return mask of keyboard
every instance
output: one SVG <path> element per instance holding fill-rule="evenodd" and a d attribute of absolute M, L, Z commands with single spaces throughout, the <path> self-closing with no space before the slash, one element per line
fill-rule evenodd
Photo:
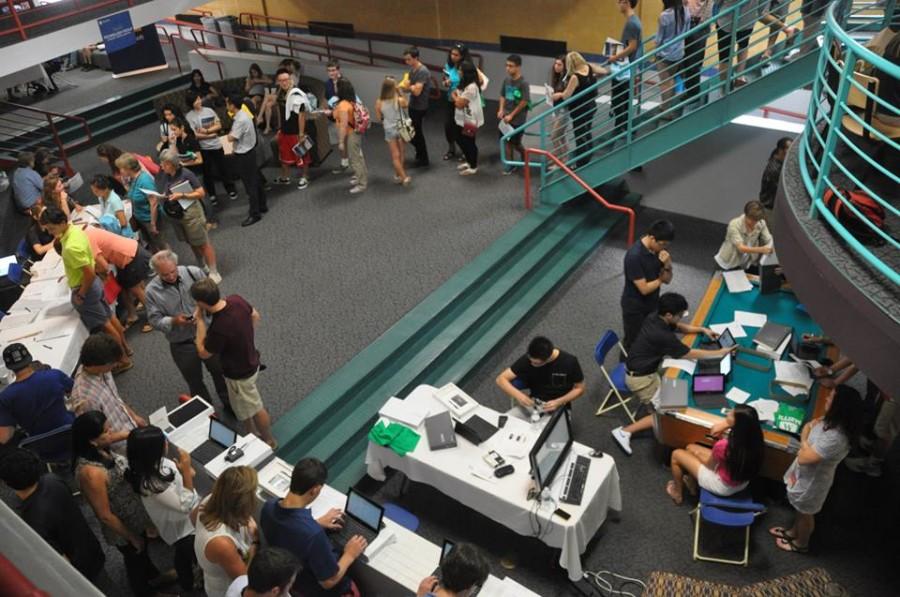
<path fill-rule="evenodd" d="M 578 455 L 574 461 L 570 463 L 567 473 L 564 486 L 560 499 L 562 502 L 579 506 L 582 500 L 585 487 L 591 462 L 590 458 L 580 455 Z"/>
<path fill-rule="evenodd" d="M 379 534 L 349 516 L 344 516 L 344 523 L 341 529 L 330 532 L 330 537 L 333 544 L 342 551 L 352 537 L 356 535 L 362 535 L 370 545 Z M 361 555 L 360 559 L 365 562 L 365 556 Z"/>
<path fill-rule="evenodd" d="M 204 465 L 208 464 L 210 462 L 225 450 L 228 449 L 214 440 L 208 439 L 197 448 L 190 453 L 191 457 Z"/>

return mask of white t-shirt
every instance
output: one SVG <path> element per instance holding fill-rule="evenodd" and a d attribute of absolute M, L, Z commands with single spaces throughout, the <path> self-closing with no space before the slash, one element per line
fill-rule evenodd
<path fill-rule="evenodd" d="M 225 597 L 241 597 L 244 590 L 248 585 L 248 575 L 243 575 L 234 579 L 234 580 L 228 588 L 225 594 Z"/>
<path fill-rule="evenodd" d="M 480 128 L 484 123 L 484 117 L 481 102 L 481 95 L 477 84 L 471 83 L 459 94 L 464 98 L 468 100 L 468 105 L 464 108 L 455 108 L 455 123 L 459 126 L 464 126 L 466 121 L 474 122 L 476 126 Z"/>
<path fill-rule="evenodd" d="M 214 125 L 218 118 L 217 114 L 211 109 L 207 107 L 203 107 L 199 112 L 191 110 L 186 113 L 185 117 L 195 133 L 201 128 L 208 128 Z M 222 148 L 222 143 L 218 137 L 198 139 L 199 144 L 201 149 L 210 150 L 214 150 Z"/>
<path fill-rule="evenodd" d="M 194 527 L 190 519 L 190 513 L 199 502 L 199 496 L 194 489 L 189 490 L 184 487 L 182 475 L 173 461 L 167 458 L 163 458 L 161 464 L 162 472 L 173 471 L 175 477 L 165 490 L 157 494 L 141 495 L 142 502 L 150 518 L 158 529 L 160 536 L 168 545 L 172 545 L 179 540 L 193 533 Z"/>

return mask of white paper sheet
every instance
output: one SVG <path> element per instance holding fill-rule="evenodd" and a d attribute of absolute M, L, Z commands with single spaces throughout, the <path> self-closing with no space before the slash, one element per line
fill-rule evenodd
<path fill-rule="evenodd" d="M 715 333 L 722 334 L 727 328 L 735 339 L 742 338 L 747 336 L 746 332 L 740 324 L 736 322 L 729 322 L 731 323 L 712 324 L 709 326 Z"/>
<path fill-rule="evenodd" d="M 664 368 L 673 367 L 686 372 L 690 375 L 693 375 L 697 364 L 695 360 L 687 359 L 675 359 L 667 358 L 663 360 L 662 365 Z"/>
<path fill-rule="evenodd" d="M 379 414 L 390 419 L 404 424 L 410 426 L 414 429 L 418 428 L 429 414 L 428 410 L 414 404 L 408 404 L 404 401 L 395 397 L 391 397 L 380 410 Z"/>
<path fill-rule="evenodd" d="M 723 272 L 723 277 L 726 283 L 727 288 L 730 293 L 741 293 L 750 291 L 753 287 L 749 280 L 745 271 L 740 269 Z"/>
<path fill-rule="evenodd" d="M 776 252 L 774 251 L 770 254 L 763 254 L 760 259 L 760 266 L 771 265 L 780 265 L 779 259 Z M 771 244 L 766 246 L 772 246 Z"/>
<path fill-rule="evenodd" d="M 813 380 L 809 370 L 804 364 L 800 363 L 785 361 L 774 361 L 775 371 L 775 378 L 776 382 L 795 386 L 799 385 L 801 390 L 805 388 L 807 392 L 812 385 Z"/>
<path fill-rule="evenodd" d="M 727 354 L 721 359 L 720 364 L 720 374 L 724 375 L 728 375 L 731 371 L 732 367 L 732 363 L 731 354 Z"/>
<path fill-rule="evenodd" d="M 747 311 L 735 310 L 734 313 L 734 321 L 740 325 L 743 326 L 760 328 L 764 326 L 767 320 L 767 315 L 762 313 L 748 312 Z"/>
<path fill-rule="evenodd" d="M 822 367 L 821 363 L 815 360 L 800 359 L 796 355 L 792 354 L 789 357 L 798 363 L 802 363 L 806 366 L 810 368 L 811 371 Z"/>
<path fill-rule="evenodd" d="M 778 410 L 779 404 L 777 401 L 769 399 L 759 399 L 750 403 L 750 406 L 757 410 L 759 417 L 761 421 L 774 421 L 775 412 Z"/>
<path fill-rule="evenodd" d="M 739 404 L 743 404 L 747 401 L 750 396 L 748 392 L 742 390 L 736 387 L 732 387 L 726 394 L 726 398 L 731 401 Z"/>
<path fill-rule="evenodd" d="M 502 135 L 506 135 L 514 130 L 514 128 L 512 125 L 501 120 L 498 124 L 498 129 Z"/>

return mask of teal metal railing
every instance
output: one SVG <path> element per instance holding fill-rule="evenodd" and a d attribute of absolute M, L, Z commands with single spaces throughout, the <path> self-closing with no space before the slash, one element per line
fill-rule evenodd
<path fill-rule="evenodd" d="M 576 172 L 640 137 L 662 129 L 708 103 L 724 100 L 747 84 L 762 79 L 786 63 L 818 51 L 817 40 L 825 11 L 804 15 L 798 2 L 781 17 L 770 17 L 760 13 L 761 0 L 741 0 L 658 46 L 648 49 L 656 38 L 645 40 L 644 56 L 612 72 L 604 71 L 597 82 L 535 116 L 500 138 L 501 160 L 508 166 L 524 166 L 523 161 L 507 160 L 502 147 L 510 137 L 521 132 L 534 135 L 530 145 L 552 152 Z M 896 0 L 875 2 L 838 3 L 840 22 L 850 22 L 853 27 L 870 29 L 887 20 Z M 540 185 L 543 188 L 567 176 L 561 170 L 549 167 L 549 160 L 535 160 L 531 167 L 541 168 Z M 684 57 L 676 68 L 657 64 L 657 58 L 673 48 L 684 45 Z M 585 96 L 598 94 L 597 107 L 572 117 L 568 108 Z M 723 43 L 721 56 L 714 50 L 720 36 L 727 36 L 729 51 Z M 747 51 L 737 51 L 738 43 L 746 40 Z M 767 18 L 772 25 L 755 26 Z"/>
<path fill-rule="evenodd" d="M 877 254 L 859 240 L 825 205 L 824 198 L 828 190 L 840 197 L 842 188 L 856 188 L 866 193 L 888 213 L 900 217 L 900 172 L 896 156 L 900 150 L 900 107 L 878 96 L 878 88 L 887 84 L 900 85 L 900 67 L 860 44 L 842 27 L 833 7 L 828 11 L 823 43 L 807 120 L 800 144 L 800 167 L 802 179 L 811 199 L 810 218 L 820 216 L 854 251 L 895 284 L 900 284 L 900 274 L 889 262 L 897 263 L 900 241 L 876 225 L 848 200 L 841 204 L 878 239 L 883 240 L 885 249 Z"/>

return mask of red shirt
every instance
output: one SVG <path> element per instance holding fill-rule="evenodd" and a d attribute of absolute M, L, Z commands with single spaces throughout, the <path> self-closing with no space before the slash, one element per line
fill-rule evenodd
<path fill-rule="evenodd" d="M 259 354 L 255 346 L 254 335 L 254 327 L 252 315 L 253 307 L 239 295 L 231 295 L 225 298 L 226 304 L 225 308 L 212 315 L 205 342 L 205 347 L 208 352 L 219 355 L 224 376 L 230 379 L 244 379 L 254 374 L 259 367 Z"/>
<path fill-rule="evenodd" d="M 725 465 L 728 442 L 728 439 L 720 439 L 712 446 L 712 456 L 716 464 L 716 472 L 720 478 L 725 484 L 734 487 L 742 483 L 732 479 Z"/>

